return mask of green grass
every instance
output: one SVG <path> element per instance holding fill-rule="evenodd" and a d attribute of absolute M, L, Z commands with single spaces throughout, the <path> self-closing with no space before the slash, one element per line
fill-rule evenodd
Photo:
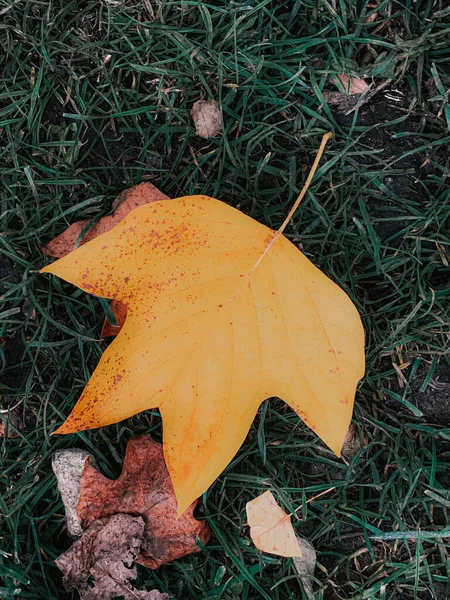
<path fill-rule="evenodd" d="M 105 347 L 98 339 L 104 310 L 100 301 L 37 271 L 46 261 L 39 248 L 73 221 L 106 215 L 117 192 L 148 179 L 169 195 L 203 193 L 218 197 L 273 228 L 279 226 L 300 189 L 324 131 L 335 132 L 316 179 L 286 233 L 328 275 L 344 288 L 362 312 L 367 338 L 367 373 L 358 391 L 353 423 L 366 443 L 347 465 L 333 456 L 279 400 L 264 404 L 240 453 L 203 498 L 204 511 L 215 534 L 206 550 L 153 571 L 139 569 L 139 584 L 171 592 L 177 599 L 298 599 L 307 597 L 290 560 L 260 554 L 251 544 L 245 522 L 245 501 L 271 488 L 286 510 L 297 510 L 296 531 L 310 539 L 319 553 L 314 585 L 318 599 L 443 600 L 450 596 L 450 532 L 438 534 L 448 525 L 450 502 L 450 409 L 440 384 L 450 381 L 450 185 L 448 159 L 450 136 L 450 13 L 447 1 L 417 0 L 368 2 L 352 0 L 152 1 L 146 4 L 129 1 L 0 0 L 0 154 L 2 231 L 0 238 L 3 301 L 0 311 L 3 407 L 18 405 L 25 425 L 16 438 L 1 439 L 0 597 L 54 600 L 78 596 L 64 593 L 53 559 L 70 545 L 49 460 L 56 449 L 75 445 L 91 450 L 108 476 L 118 475 L 128 438 L 148 431 L 160 436 L 159 416 L 144 414 L 105 429 L 66 437 L 49 437 L 77 400 Z M 346 117 L 324 102 L 323 90 L 334 89 L 329 80 L 342 72 L 365 76 L 376 86 L 390 77 L 393 81 L 367 104 Z M 222 108 L 224 134 L 208 142 L 195 136 L 189 114 L 194 101 L 216 97 Z M 402 365 L 407 384 L 400 387 L 395 366 Z"/>

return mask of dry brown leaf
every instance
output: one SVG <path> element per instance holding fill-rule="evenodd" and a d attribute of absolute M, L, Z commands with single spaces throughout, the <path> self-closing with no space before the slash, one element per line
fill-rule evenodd
<path fill-rule="evenodd" d="M 80 497 L 77 507 L 77 512 L 84 528 L 90 526 L 93 521 L 119 513 L 141 515 L 145 524 L 140 552 L 137 562 L 147 567 L 154 569 L 165 563 L 200 550 L 196 542 L 197 535 L 204 545 L 210 538 L 210 529 L 206 522 L 196 520 L 193 515 L 196 502 L 192 504 L 182 516 L 177 520 L 177 502 L 164 460 L 162 446 L 147 435 L 139 438 L 133 438 L 128 443 L 122 472 L 119 478 L 113 481 L 103 476 L 87 462 L 82 476 Z"/>
<path fill-rule="evenodd" d="M 324 91 L 323 95 L 327 103 L 336 106 L 339 112 L 347 113 L 357 103 L 358 99 L 356 96 L 359 96 L 370 88 L 368 84 L 362 79 L 355 77 L 351 77 L 345 74 L 336 76 L 344 87 L 346 94 L 339 91 Z M 330 79 L 330 83 L 335 83 L 331 77 Z"/>
<path fill-rule="evenodd" d="M 18 407 L 11 408 L 13 409 L 3 411 L 2 417 L 0 420 L 0 438 L 6 437 L 11 438 L 17 438 L 19 434 L 17 430 L 23 430 L 23 425 L 19 414 Z"/>
<path fill-rule="evenodd" d="M 125 190 L 119 194 L 113 203 L 113 213 L 100 219 L 83 237 L 79 244 L 80 246 L 94 239 L 98 236 L 109 231 L 133 210 L 138 207 L 152 202 L 169 199 L 169 197 L 162 192 L 151 183 L 145 182 Z M 83 220 L 75 223 L 70 226 L 61 234 L 41 248 L 44 254 L 57 258 L 62 258 L 74 250 L 78 239 L 83 230 L 90 220 Z M 127 312 L 126 305 L 116 300 L 112 300 L 111 309 L 119 326 L 113 326 L 106 318 L 103 327 L 101 337 L 114 336 L 118 334 L 125 320 Z"/>
<path fill-rule="evenodd" d="M 89 528 L 78 541 L 74 543 L 70 549 L 55 560 L 58 567 L 64 574 L 63 582 L 67 590 L 77 589 L 82 600 L 107 600 L 119 597 L 125 600 L 169 600 L 168 594 L 161 594 L 158 590 L 146 591 L 140 591 L 131 586 L 129 581 L 136 578 L 136 568 L 131 566 L 140 552 L 145 526 L 143 517 L 124 514 L 117 514 L 108 519 L 94 521 Z"/>
<path fill-rule="evenodd" d="M 302 556 L 301 548 L 292 526 L 290 515 L 286 514 L 277 503 L 273 495 L 269 490 L 246 504 L 247 519 L 250 527 L 250 535 L 256 547 L 263 552 L 288 557 L 298 557 Z"/>
<path fill-rule="evenodd" d="M 196 133 L 199 137 L 206 138 L 211 138 L 216 136 L 220 133 L 222 128 L 220 107 L 215 100 L 203 101 L 205 100 L 198 100 L 193 106 L 191 112 L 191 116 L 194 122 Z"/>
<path fill-rule="evenodd" d="M 351 77 L 345 74 L 341 74 L 337 76 L 339 80 L 342 84 L 347 94 L 353 95 L 357 94 L 361 94 L 369 89 L 369 85 L 363 80 L 357 77 Z"/>
<path fill-rule="evenodd" d="M 375 21 L 378 17 L 378 12 L 374 12 L 365 19 L 365 23 L 368 24 L 369 24 Z"/>
<path fill-rule="evenodd" d="M 138 185 L 128 189 L 118 195 L 113 204 L 113 213 L 100 219 L 83 237 L 79 244 L 81 246 L 94 239 L 98 236 L 109 231 L 134 209 L 145 204 L 157 201 L 168 199 L 168 197 L 157 188 L 150 183 L 142 183 Z M 42 247 L 42 251 L 47 255 L 52 257 L 61 258 L 67 255 L 74 250 L 77 241 L 81 233 L 90 220 L 83 220 L 72 224 L 61 234 L 55 238 L 45 246 Z"/>

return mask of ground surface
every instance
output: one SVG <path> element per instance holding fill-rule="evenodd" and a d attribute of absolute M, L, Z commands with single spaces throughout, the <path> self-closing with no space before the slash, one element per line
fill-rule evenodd
<path fill-rule="evenodd" d="M 76 445 L 92 451 L 108 476 L 118 475 L 127 439 L 147 431 L 160 436 L 159 416 L 145 414 L 103 430 L 54 439 L 49 435 L 74 405 L 106 345 L 98 341 L 104 310 L 100 301 L 36 271 L 47 262 L 39 248 L 75 220 L 107 214 L 115 194 L 139 181 L 150 180 L 168 195 L 203 193 L 222 199 L 268 225 L 278 227 L 301 186 L 323 133 L 331 129 L 335 135 L 312 187 L 287 232 L 319 267 L 346 290 L 361 311 L 367 335 L 367 374 L 358 391 L 354 419 L 358 436 L 366 442 L 348 465 L 332 456 L 290 410 L 277 400 L 264 404 L 240 453 L 202 500 L 215 535 L 205 551 L 154 571 L 140 569 L 138 584 L 172 593 L 177 599 L 298 599 L 306 597 L 291 561 L 259 554 L 249 541 L 244 509 L 247 499 L 271 488 L 287 511 L 297 510 L 296 530 L 311 540 L 319 554 L 314 585 L 318 599 L 447 599 L 450 595 L 450 533 L 437 533 L 448 525 L 450 474 L 449 330 L 450 308 L 450 171 L 449 167 L 450 5 L 446 0 L 392 0 L 218 1 L 23 1 L 0 0 L 0 63 L 1 283 L 4 302 L 0 310 L 3 408 L 16 407 L 25 427 L 1 442 L 0 597 L 55 600 L 77 596 L 64 592 L 53 559 L 69 545 L 50 461 L 55 449 Z M 323 91 L 337 91 L 329 78 L 342 73 L 363 77 L 374 87 L 385 87 L 350 115 L 324 101 Z M 199 98 L 217 98 L 222 110 L 224 133 L 209 142 L 195 136 L 188 112 Z"/>

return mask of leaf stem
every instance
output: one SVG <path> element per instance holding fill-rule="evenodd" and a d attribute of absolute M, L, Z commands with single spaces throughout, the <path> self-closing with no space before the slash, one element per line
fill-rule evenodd
<path fill-rule="evenodd" d="M 333 134 L 331 132 L 327 132 L 323 137 L 318 151 L 311 169 L 309 173 L 306 181 L 301 191 L 294 204 L 283 223 L 277 232 L 282 233 L 291 219 L 298 207 L 301 201 L 305 195 L 314 176 L 321 158 L 325 149 L 327 142 L 331 139 Z"/>

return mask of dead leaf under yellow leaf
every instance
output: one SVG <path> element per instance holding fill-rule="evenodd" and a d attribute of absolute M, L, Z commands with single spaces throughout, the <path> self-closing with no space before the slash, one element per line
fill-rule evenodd
<path fill-rule="evenodd" d="M 79 239 L 89 222 L 87 219 L 72 224 L 62 233 L 40 249 L 47 255 L 57 258 L 61 258 L 67 255 L 75 249 L 77 242 L 81 245 L 110 230 L 136 207 L 156 201 L 169 198 L 149 182 L 144 182 L 120 193 L 113 203 L 113 213 L 102 218 Z M 109 306 L 116 319 L 118 325 L 114 326 L 105 318 L 100 338 L 117 335 L 126 318 L 126 306 L 114 299 Z"/>
<path fill-rule="evenodd" d="M 189 196 L 140 206 L 112 229 L 44 269 L 98 296 L 115 299 L 127 305 L 127 318 L 120 333 L 104 353 L 81 398 L 58 433 L 69 433 L 111 424 L 148 409 L 159 407 L 163 421 L 165 458 L 177 496 L 180 514 L 212 484 L 236 453 L 245 438 L 261 402 L 275 395 L 286 401 L 335 453 L 339 454 L 350 421 L 356 384 L 364 372 L 364 335 L 359 315 L 347 295 L 318 269 L 288 239 L 222 202 L 205 196 Z"/>
<path fill-rule="evenodd" d="M 298 557 L 302 556 L 300 545 L 296 537 L 291 521 L 290 515 L 286 514 L 277 503 L 271 491 L 266 491 L 261 495 L 247 503 L 246 508 L 248 523 L 250 527 L 250 535 L 256 547 L 263 552 L 286 557 Z"/>

